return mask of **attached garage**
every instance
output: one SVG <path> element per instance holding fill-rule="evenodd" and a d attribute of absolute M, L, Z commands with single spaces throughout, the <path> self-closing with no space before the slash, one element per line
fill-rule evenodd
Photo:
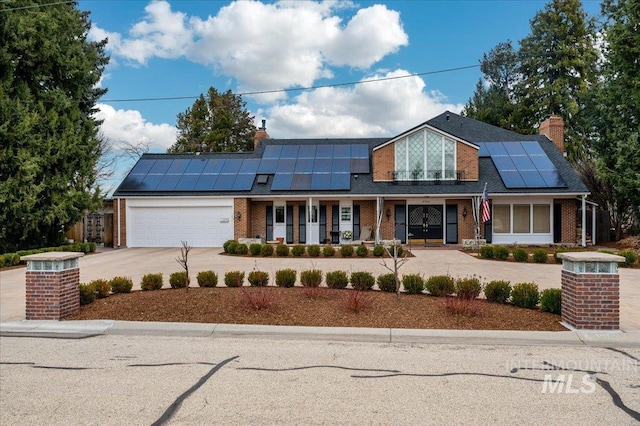
<path fill-rule="evenodd" d="M 191 247 L 221 247 L 226 240 L 233 239 L 234 235 L 233 206 L 233 199 L 157 198 L 149 198 L 141 199 L 129 198 L 126 205 L 127 241 L 127 247 L 181 247 L 181 241 L 187 241 Z"/>

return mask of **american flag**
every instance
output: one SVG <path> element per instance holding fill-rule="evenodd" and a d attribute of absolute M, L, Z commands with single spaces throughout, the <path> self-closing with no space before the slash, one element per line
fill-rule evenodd
<path fill-rule="evenodd" d="M 485 222 L 489 221 L 491 218 L 490 210 L 489 201 L 487 190 L 487 185 L 485 184 L 484 190 L 482 196 L 481 210 L 482 212 L 481 217 L 482 215 L 482 221 Z"/>

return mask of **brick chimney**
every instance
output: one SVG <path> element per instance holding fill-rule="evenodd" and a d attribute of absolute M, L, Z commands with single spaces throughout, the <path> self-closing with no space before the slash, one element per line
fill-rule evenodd
<path fill-rule="evenodd" d="M 564 145 L 564 123 L 563 119 L 555 115 L 551 115 L 551 116 L 542 122 L 539 127 L 539 134 L 547 136 L 554 144 L 558 148 L 561 153 L 565 154 Z"/>
<path fill-rule="evenodd" d="M 258 147 L 259 142 L 264 139 L 271 139 L 266 131 L 266 119 L 262 119 L 262 124 L 260 128 L 258 128 L 254 136 L 254 149 Z"/>

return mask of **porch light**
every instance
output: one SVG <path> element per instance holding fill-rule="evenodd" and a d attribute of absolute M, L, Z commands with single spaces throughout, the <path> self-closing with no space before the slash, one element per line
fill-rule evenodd
<path fill-rule="evenodd" d="M 241 220 L 242 215 L 240 210 L 239 212 L 238 210 L 237 215 L 237 219 L 240 220 Z"/>
<path fill-rule="evenodd" d="M 387 218 L 387 220 L 390 220 L 391 212 L 389 208 L 387 208 L 385 214 Z"/>
<path fill-rule="evenodd" d="M 463 219 L 466 219 L 467 214 L 468 214 L 466 206 L 464 206 L 463 209 L 462 213 Z"/>

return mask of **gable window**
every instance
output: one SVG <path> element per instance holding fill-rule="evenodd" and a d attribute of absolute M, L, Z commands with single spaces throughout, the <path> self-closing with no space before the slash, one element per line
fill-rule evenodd
<path fill-rule="evenodd" d="M 456 179 L 456 145 L 455 141 L 430 130 L 421 130 L 395 142 L 395 179 L 400 180 L 443 180 Z"/>

